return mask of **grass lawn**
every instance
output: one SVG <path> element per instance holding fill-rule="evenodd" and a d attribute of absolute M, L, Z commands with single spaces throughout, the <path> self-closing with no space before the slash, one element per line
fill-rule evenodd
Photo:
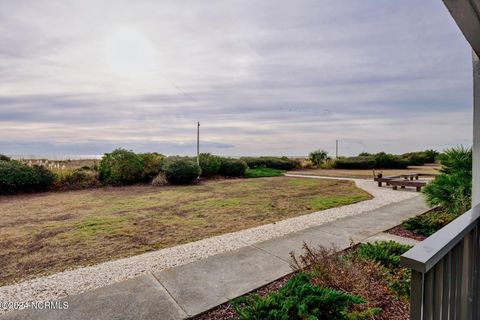
<path fill-rule="evenodd" d="M 253 169 L 247 169 L 245 176 L 247 178 L 254 178 L 267 177 L 271 177 L 282 176 L 285 171 L 277 169 L 269 168 L 255 168 Z"/>
<path fill-rule="evenodd" d="M 288 173 L 296 174 L 313 175 L 321 176 L 344 177 L 354 178 L 369 179 L 373 179 L 373 170 L 369 169 L 364 170 L 348 169 L 305 169 L 301 170 L 295 170 Z M 411 166 L 406 169 L 375 169 L 376 174 L 381 172 L 385 176 L 386 176 L 415 173 L 439 173 L 440 166 L 436 165 L 426 165 L 424 166 Z"/>
<path fill-rule="evenodd" d="M 352 182 L 329 180 L 277 177 L 272 178 L 223 180 L 206 182 L 201 185 L 157 188 L 149 186 L 136 186 L 5 197 L 0 197 L 0 285 L 65 270 L 77 266 L 83 266 L 177 245 L 225 233 L 261 225 L 320 210 L 361 201 L 371 198 L 369 194 L 355 187 Z"/>

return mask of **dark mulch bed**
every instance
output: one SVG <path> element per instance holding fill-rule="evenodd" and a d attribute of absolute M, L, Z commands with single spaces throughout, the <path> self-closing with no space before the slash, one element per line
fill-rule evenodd
<path fill-rule="evenodd" d="M 388 233 L 399 236 L 416 240 L 421 241 L 425 240 L 427 237 L 413 232 L 405 229 L 400 226 L 402 225 L 400 225 L 386 231 Z"/>

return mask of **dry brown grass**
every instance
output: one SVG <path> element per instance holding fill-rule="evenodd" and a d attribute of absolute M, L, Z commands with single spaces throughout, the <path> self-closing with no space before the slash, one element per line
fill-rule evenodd
<path fill-rule="evenodd" d="M 289 172 L 293 174 L 312 175 L 320 176 L 339 177 L 357 178 L 364 179 L 373 179 L 373 170 L 369 169 L 365 170 L 353 170 L 343 169 L 303 169 Z M 440 165 L 433 165 L 417 166 L 411 166 L 406 169 L 376 169 L 374 173 L 383 173 L 384 176 L 388 176 L 404 174 L 419 173 L 439 173 Z"/>
<path fill-rule="evenodd" d="M 200 185 L 190 186 L 157 188 L 149 186 L 137 186 L 15 196 L 0 198 L 0 285 L 80 266 L 89 265 L 117 258 L 129 256 L 152 250 L 173 246 L 221 234 L 240 230 L 285 219 L 319 210 L 369 199 L 369 194 L 355 187 L 352 182 L 343 181 L 278 177 L 273 178 L 209 181 Z"/>

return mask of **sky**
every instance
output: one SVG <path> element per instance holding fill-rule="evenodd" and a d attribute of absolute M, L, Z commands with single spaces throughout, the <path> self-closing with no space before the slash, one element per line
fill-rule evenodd
<path fill-rule="evenodd" d="M 196 123 L 201 122 L 201 151 L 230 156 L 253 155 L 279 155 L 302 156 L 316 149 L 324 149 L 333 155 L 338 138 L 340 155 L 354 155 L 363 151 L 400 153 L 431 148 L 439 150 L 458 145 L 470 145 L 472 132 L 472 85 L 471 50 L 440 0 L 344 0 L 340 1 L 306 0 L 184 0 L 92 1 L 0 0 L 0 153 L 26 156 L 99 155 L 121 146 L 139 152 L 159 152 L 165 154 L 193 155 L 196 151 Z"/>

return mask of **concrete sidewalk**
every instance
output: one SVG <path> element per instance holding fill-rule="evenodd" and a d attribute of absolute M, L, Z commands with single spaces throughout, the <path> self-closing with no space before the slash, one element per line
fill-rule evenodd
<path fill-rule="evenodd" d="M 200 314 L 220 304 L 252 291 L 292 272 L 289 264 L 291 251 L 300 253 L 304 242 L 313 246 L 334 246 L 340 250 L 349 247 L 351 242 L 358 243 L 399 224 L 407 218 L 418 215 L 428 210 L 422 198 L 418 196 L 413 198 L 358 215 L 348 217 L 256 244 L 205 259 L 169 269 L 154 274 L 139 277 L 78 295 L 68 297 L 61 301 L 68 302 L 68 310 L 25 310 L 7 313 L 1 319 L 43 319 L 47 320 L 64 319 L 119 319 L 183 319 Z"/>

